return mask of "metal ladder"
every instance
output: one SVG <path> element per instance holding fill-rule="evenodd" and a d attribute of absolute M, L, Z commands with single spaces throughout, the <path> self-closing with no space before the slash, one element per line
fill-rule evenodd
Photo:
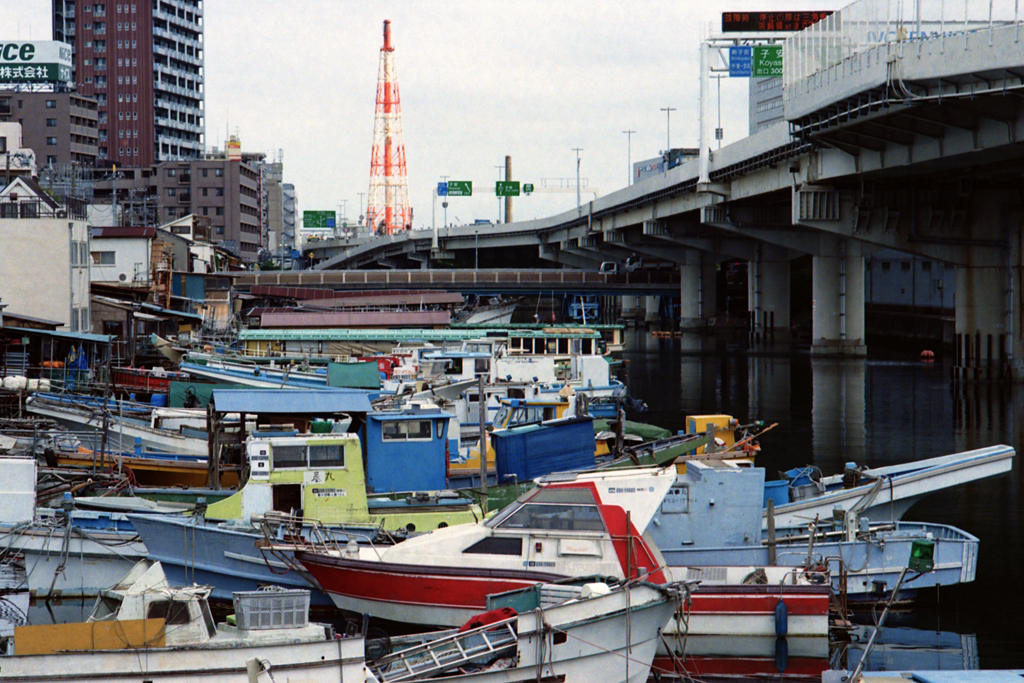
<path fill-rule="evenodd" d="M 448 636 L 390 654 L 367 664 L 380 683 L 390 683 L 424 677 L 450 669 L 487 655 L 494 655 L 515 645 L 518 639 L 514 626 L 518 618 L 514 617 L 509 619 Z"/>

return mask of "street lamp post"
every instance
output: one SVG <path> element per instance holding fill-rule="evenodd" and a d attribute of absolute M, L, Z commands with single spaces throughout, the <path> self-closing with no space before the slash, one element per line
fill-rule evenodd
<path fill-rule="evenodd" d="M 360 225 L 363 221 L 363 197 L 367 194 L 361 192 L 357 193 L 360 199 L 360 208 L 359 213 Z"/>
<path fill-rule="evenodd" d="M 637 132 L 634 130 L 621 131 L 627 135 L 627 159 L 628 179 L 627 186 L 632 184 L 631 148 L 631 136 Z"/>
<path fill-rule="evenodd" d="M 677 108 L 668 107 L 660 108 L 661 111 L 665 111 L 667 115 L 667 143 L 666 154 L 671 151 L 670 138 L 670 117 L 671 111 L 675 111 Z"/>
<path fill-rule="evenodd" d="M 581 199 L 580 194 L 581 190 L 580 185 L 580 152 L 583 151 L 583 148 L 571 148 L 576 152 L 577 158 L 577 201 L 578 215 L 581 214 Z"/>
<path fill-rule="evenodd" d="M 448 199 L 447 194 L 442 202 L 442 206 L 444 211 L 444 227 L 446 228 L 448 227 L 447 220 L 447 215 Z M 442 178 L 443 182 L 447 185 L 447 181 L 450 176 L 444 175 Z"/>

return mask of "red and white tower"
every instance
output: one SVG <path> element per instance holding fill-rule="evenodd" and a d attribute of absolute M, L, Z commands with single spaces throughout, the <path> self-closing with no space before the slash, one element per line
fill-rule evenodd
<path fill-rule="evenodd" d="M 394 62 L 394 49 L 391 44 L 390 21 L 385 20 L 383 31 L 384 41 L 381 49 L 376 103 L 369 192 L 367 208 L 367 224 L 373 232 L 390 234 L 400 230 L 411 229 L 412 213 L 409 203 L 406 158 L 401 123 L 400 100 Z"/>

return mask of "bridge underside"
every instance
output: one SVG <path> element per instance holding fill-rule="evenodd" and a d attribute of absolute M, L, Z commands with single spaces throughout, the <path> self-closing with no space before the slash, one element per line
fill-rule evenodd
<path fill-rule="evenodd" d="M 1016 25 L 918 43 L 885 45 L 833 67 L 786 92 L 788 127 L 777 126 L 714 153 L 708 183 L 699 182 L 696 161 L 586 204 L 585 210 L 527 224 L 494 226 L 483 233 L 472 226 L 410 235 L 400 243 L 363 246 L 325 259 L 323 267 L 466 264 L 471 268 L 497 253 L 531 264 L 546 262 L 572 269 L 595 271 L 601 262 L 639 258 L 648 263 L 670 264 L 678 273 L 684 323 L 714 315 L 714 269 L 725 260 L 747 261 L 747 301 L 754 330 L 788 327 L 792 322 L 790 299 L 810 298 L 814 352 L 864 354 L 864 256 L 885 248 L 956 265 L 957 374 L 965 379 L 1024 378 L 1024 310 L 1021 299 L 1024 264 L 1021 225 L 1024 202 L 1024 60 L 1024 45 Z M 813 261 L 812 286 L 791 291 L 791 263 L 802 256 Z"/>

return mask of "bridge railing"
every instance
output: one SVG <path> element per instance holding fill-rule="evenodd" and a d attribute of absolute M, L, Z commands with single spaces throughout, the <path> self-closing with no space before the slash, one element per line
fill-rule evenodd
<path fill-rule="evenodd" d="M 857 0 L 819 22 L 787 39 L 783 49 L 784 59 L 783 80 L 787 89 L 818 72 L 838 65 L 850 57 L 890 43 L 939 40 L 947 36 L 968 33 L 1003 25 L 1019 24 L 1024 13 L 1020 0 Z"/>

